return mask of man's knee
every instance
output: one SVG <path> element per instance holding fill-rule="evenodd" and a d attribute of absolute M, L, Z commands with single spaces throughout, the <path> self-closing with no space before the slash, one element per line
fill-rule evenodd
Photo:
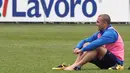
<path fill-rule="evenodd" d="M 108 50 L 103 46 L 101 46 L 97 48 L 96 51 L 101 52 L 103 51 L 104 52 Z"/>
<path fill-rule="evenodd" d="M 96 52 L 101 56 L 104 56 L 106 54 L 107 50 L 104 46 L 99 46 L 101 47 L 96 48 Z M 83 47 L 85 47 L 91 43 L 88 42 L 84 44 Z"/>
<path fill-rule="evenodd" d="M 106 53 L 107 51 L 107 49 L 105 47 L 101 46 L 102 47 L 98 47 L 96 50 L 99 54 L 99 55 L 103 57 Z"/>

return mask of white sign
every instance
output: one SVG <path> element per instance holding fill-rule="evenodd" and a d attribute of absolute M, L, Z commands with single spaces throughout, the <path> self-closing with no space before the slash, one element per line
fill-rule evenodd
<path fill-rule="evenodd" d="M 112 20 L 112 22 L 130 22 L 130 7 L 129 0 L 0 0 L 0 22 L 95 22 L 97 18 L 98 15 L 103 14 L 109 14 Z"/>

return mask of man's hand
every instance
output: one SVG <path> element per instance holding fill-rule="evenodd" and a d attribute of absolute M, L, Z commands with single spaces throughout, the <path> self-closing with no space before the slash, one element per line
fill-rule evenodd
<path fill-rule="evenodd" d="M 76 48 L 74 50 L 74 54 L 78 54 L 83 53 L 80 49 Z"/>
<path fill-rule="evenodd" d="M 77 49 L 76 54 L 82 54 L 83 53 L 82 50 L 78 50 Z"/>
<path fill-rule="evenodd" d="M 76 53 L 79 49 L 80 48 L 75 48 L 73 52 L 75 55 Z"/>

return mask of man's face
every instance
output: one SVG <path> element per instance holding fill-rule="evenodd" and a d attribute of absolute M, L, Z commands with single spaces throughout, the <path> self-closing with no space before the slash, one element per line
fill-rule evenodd
<path fill-rule="evenodd" d="M 97 25 L 98 26 L 98 30 L 103 30 L 104 28 L 105 22 L 104 24 L 103 16 L 102 18 L 101 16 L 97 18 L 96 26 Z"/>

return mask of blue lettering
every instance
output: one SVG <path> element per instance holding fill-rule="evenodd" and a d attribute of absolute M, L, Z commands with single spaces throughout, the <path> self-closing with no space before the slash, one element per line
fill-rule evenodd
<path fill-rule="evenodd" d="M 81 0 L 76 0 L 76 2 L 74 3 L 75 0 L 70 0 L 71 2 L 71 15 L 70 13 L 71 17 L 74 17 L 75 16 L 74 11 L 75 13 L 75 8 L 77 4 L 81 4 Z"/>
<path fill-rule="evenodd" d="M 62 17 L 64 17 L 68 14 L 69 10 L 69 5 L 67 1 L 65 0 L 58 0 L 56 3 L 55 7 L 55 11 L 57 15 L 57 16 Z M 65 11 L 62 15 L 59 11 L 61 11 L 59 9 L 59 5 L 62 1 L 65 5 Z"/>
<path fill-rule="evenodd" d="M 28 3 L 28 4 L 33 3 L 35 4 L 35 6 L 29 9 L 27 13 L 29 17 L 35 17 L 33 16 L 40 17 L 42 15 L 40 14 L 39 13 L 39 2 L 36 0 L 29 0 Z M 35 12 L 34 14 L 30 13 L 33 11 L 34 8 Z"/>
<path fill-rule="evenodd" d="M 97 5 L 95 1 L 96 0 L 83 0 L 83 2 L 82 4 L 82 0 L 69 0 L 71 1 L 67 0 L 56 0 L 54 3 L 54 0 L 48 0 L 49 4 L 46 3 L 47 0 L 28 0 L 28 5 L 33 3 L 35 5 L 31 7 L 25 11 L 18 11 L 17 0 L 12 0 L 12 16 L 15 17 L 27 17 L 25 16 L 32 17 L 41 17 L 42 15 L 42 13 L 40 13 L 40 3 L 42 7 L 44 13 L 47 18 L 49 17 L 53 6 L 54 6 L 55 14 L 59 17 L 66 17 L 70 12 L 70 17 L 75 17 L 76 6 L 79 6 L 83 8 L 81 9 L 84 16 L 88 17 L 92 17 L 96 14 L 97 10 Z M 93 12 L 89 13 L 87 11 L 89 7 L 86 5 L 90 2 L 92 5 L 92 11 Z M 64 7 L 65 11 L 64 9 L 63 13 L 61 13 L 60 6 L 61 3 L 63 3 L 65 8 Z M 2 6 L 3 0 L 0 0 L 0 9 Z"/>
<path fill-rule="evenodd" d="M 13 1 L 12 6 L 13 4 L 12 8 L 13 6 L 13 12 L 12 12 L 14 17 L 25 17 L 26 15 L 26 13 L 24 12 L 18 12 L 17 9 L 17 0 L 11 0 Z"/>
<path fill-rule="evenodd" d="M 2 2 L 4 1 L 0 0 L 0 9 L 2 5 Z"/>
<path fill-rule="evenodd" d="M 41 0 L 41 3 L 46 16 L 47 17 L 49 17 L 51 9 L 52 9 L 52 7 L 54 0 L 50 0 L 48 8 L 47 7 L 46 2 L 45 4 L 45 0 Z"/>
<path fill-rule="evenodd" d="M 83 13 L 86 17 L 92 17 L 96 14 L 97 10 L 97 6 L 95 1 L 93 0 L 85 0 L 82 7 Z M 90 14 L 88 14 L 86 9 L 88 1 L 89 2 L 91 2 L 93 7 L 92 13 Z"/>

